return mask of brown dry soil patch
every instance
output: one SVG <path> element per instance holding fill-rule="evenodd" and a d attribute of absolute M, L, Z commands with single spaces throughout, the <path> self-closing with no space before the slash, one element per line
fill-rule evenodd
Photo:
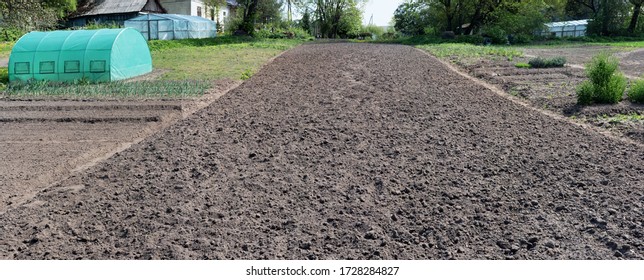
<path fill-rule="evenodd" d="M 230 81 L 220 81 L 203 97 L 191 100 L 149 101 L 14 101 L 6 100 L 0 101 L 0 189 L 0 213 L 19 206 L 52 184 L 103 160 L 188 115 L 211 102 L 237 83 Z"/>
<path fill-rule="evenodd" d="M 576 89 L 587 78 L 583 68 L 583 64 L 589 62 L 596 53 L 610 49 L 601 47 L 576 47 L 578 48 L 542 49 L 526 49 L 528 56 L 511 61 L 499 58 L 494 59 L 482 58 L 466 61 L 459 61 L 459 65 L 472 75 L 496 86 L 502 89 L 507 93 L 521 98 L 528 102 L 533 107 L 550 111 L 560 115 L 570 117 L 580 122 L 589 123 L 623 137 L 627 137 L 644 144 L 644 122 L 638 121 L 610 121 L 608 117 L 633 114 L 644 115 L 644 105 L 632 103 L 626 100 L 626 93 L 621 103 L 613 105 L 577 106 Z M 527 62 L 532 55 L 547 57 L 564 56 L 571 62 L 581 64 L 570 64 L 562 68 L 538 69 L 521 69 L 514 66 L 519 62 Z M 614 53 L 620 60 L 620 68 L 631 77 L 640 76 L 644 67 L 644 50 Z"/>
<path fill-rule="evenodd" d="M 41 192 L 26 204 L 0 215 L 0 257 L 10 259 L 158 259 L 450 259 L 581 259 L 644 258 L 644 225 L 644 152 L 640 146 L 625 143 L 559 119 L 552 118 L 508 100 L 446 68 L 441 62 L 418 50 L 407 46 L 352 44 L 309 44 L 286 52 L 245 83 L 202 110 L 105 161 Z"/>

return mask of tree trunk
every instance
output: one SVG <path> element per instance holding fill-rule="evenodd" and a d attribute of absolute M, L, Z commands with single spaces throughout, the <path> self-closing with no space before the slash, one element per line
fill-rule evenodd
<path fill-rule="evenodd" d="M 643 3 L 639 2 L 641 3 L 635 4 L 632 17 L 628 28 L 628 33 L 633 34 L 637 25 L 639 14 L 640 16 L 641 8 Z"/>
<path fill-rule="evenodd" d="M 244 14 L 243 21 L 241 25 L 241 29 L 245 31 L 247 34 L 251 35 L 254 33 L 255 17 L 257 9 L 258 0 L 250 0 L 250 4 L 245 8 Z"/>

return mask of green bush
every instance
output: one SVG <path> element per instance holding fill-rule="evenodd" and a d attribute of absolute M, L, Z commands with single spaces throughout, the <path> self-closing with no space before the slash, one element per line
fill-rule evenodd
<path fill-rule="evenodd" d="M 564 57 L 544 58 L 540 57 L 537 57 L 532 59 L 527 63 L 533 68 L 553 68 L 564 67 L 564 66 L 566 62 L 566 58 Z"/>
<path fill-rule="evenodd" d="M 4 28 L 0 27 L 0 42 L 3 41 L 7 41 L 11 42 L 16 41 L 27 32 L 19 30 L 18 29 L 10 28 Z"/>
<path fill-rule="evenodd" d="M 595 103 L 606 104 L 614 104 L 620 102 L 626 89 L 627 81 L 623 74 L 618 69 L 619 60 L 607 54 L 601 54 L 594 57 L 592 61 L 586 67 L 587 75 L 590 81 L 585 82 L 577 89 L 578 103 L 583 105 L 587 105 Z"/>
<path fill-rule="evenodd" d="M 507 35 L 505 31 L 499 27 L 495 26 L 491 27 L 489 27 L 484 30 L 483 35 L 485 37 L 489 37 L 491 41 L 492 44 L 507 44 L 508 42 Z"/>
<path fill-rule="evenodd" d="M 8 73 L 8 68 L 4 67 L 2 68 L 0 68 L 0 91 L 4 90 L 9 82 Z"/>
<path fill-rule="evenodd" d="M 308 32 L 301 28 L 297 27 L 292 27 L 287 29 L 279 28 L 268 28 L 259 30 L 254 32 L 253 37 L 257 38 L 280 39 L 291 39 L 295 38 L 300 39 L 307 39 L 312 37 Z"/>
<path fill-rule="evenodd" d="M 531 68 L 531 65 L 527 63 L 521 62 L 520 63 L 516 63 L 515 66 L 515 67 L 520 68 Z"/>
<path fill-rule="evenodd" d="M 631 102 L 636 103 L 644 103 L 644 79 L 640 79 L 636 81 L 635 81 L 631 87 L 628 93 L 628 98 Z"/>

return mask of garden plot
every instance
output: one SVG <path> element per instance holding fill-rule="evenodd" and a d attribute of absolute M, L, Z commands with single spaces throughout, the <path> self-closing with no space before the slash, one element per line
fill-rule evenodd
<path fill-rule="evenodd" d="M 207 107 L 102 162 L 57 183 L 17 207 L 0 214 L 0 258 L 17 259 L 448 259 L 582 259 L 644 258 L 644 212 L 644 153 L 641 146 L 612 138 L 559 118 L 554 118 L 511 101 L 454 72 L 438 60 L 414 48 L 394 45 L 347 44 L 308 44 L 284 53 L 240 86 Z"/>
<path fill-rule="evenodd" d="M 458 60 L 459 65 L 464 68 L 472 75 L 497 86 L 509 94 L 521 98 L 536 108 L 548 110 L 574 119 L 578 121 L 589 123 L 635 140 L 644 143 L 644 123 L 640 118 L 627 116 L 644 114 L 644 106 L 631 103 L 625 100 L 615 105 L 577 106 L 576 90 L 577 86 L 587 79 L 582 66 L 592 60 L 593 56 L 603 52 L 611 52 L 621 60 L 620 67 L 631 78 L 640 76 L 644 67 L 644 53 L 640 50 L 622 52 L 617 48 L 587 46 L 583 47 L 548 48 L 542 49 L 533 48 L 525 49 L 526 57 L 515 58 L 511 60 L 500 58 L 481 57 L 476 59 L 464 59 Z M 567 66 L 562 68 L 532 69 L 524 69 L 515 67 L 516 63 L 525 62 L 536 56 L 543 57 L 551 57 L 563 56 L 567 58 L 568 62 Z"/>
<path fill-rule="evenodd" d="M 198 99 L 159 101 L 53 101 L 0 101 L 0 183 L 0 213 L 27 200 L 52 184 L 109 157 L 165 127 L 177 121 L 210 103 L 238 83 L 230 81 L 222 83 L 212 89 L 209 93 Z"/>

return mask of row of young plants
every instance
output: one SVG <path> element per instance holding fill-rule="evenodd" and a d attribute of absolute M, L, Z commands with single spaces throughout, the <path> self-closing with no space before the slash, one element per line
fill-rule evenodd
<path fill-rule="evenodd" d="M 604 53 L 596 56 L 593 59 L 586 67 L 586 72 L 588 80 L 582 83 L 577 89 L 577 101 L 580 105 L 603 104 L 615 104 L 621 102 L 628 85 L 628 80 L 619 69 L 619 62 L 617 58 L 608 54 Z M 644 79 L 638 79 L 633 81 L 627 94 L 627 99 L 634 103 L 644 103 Z"/>

